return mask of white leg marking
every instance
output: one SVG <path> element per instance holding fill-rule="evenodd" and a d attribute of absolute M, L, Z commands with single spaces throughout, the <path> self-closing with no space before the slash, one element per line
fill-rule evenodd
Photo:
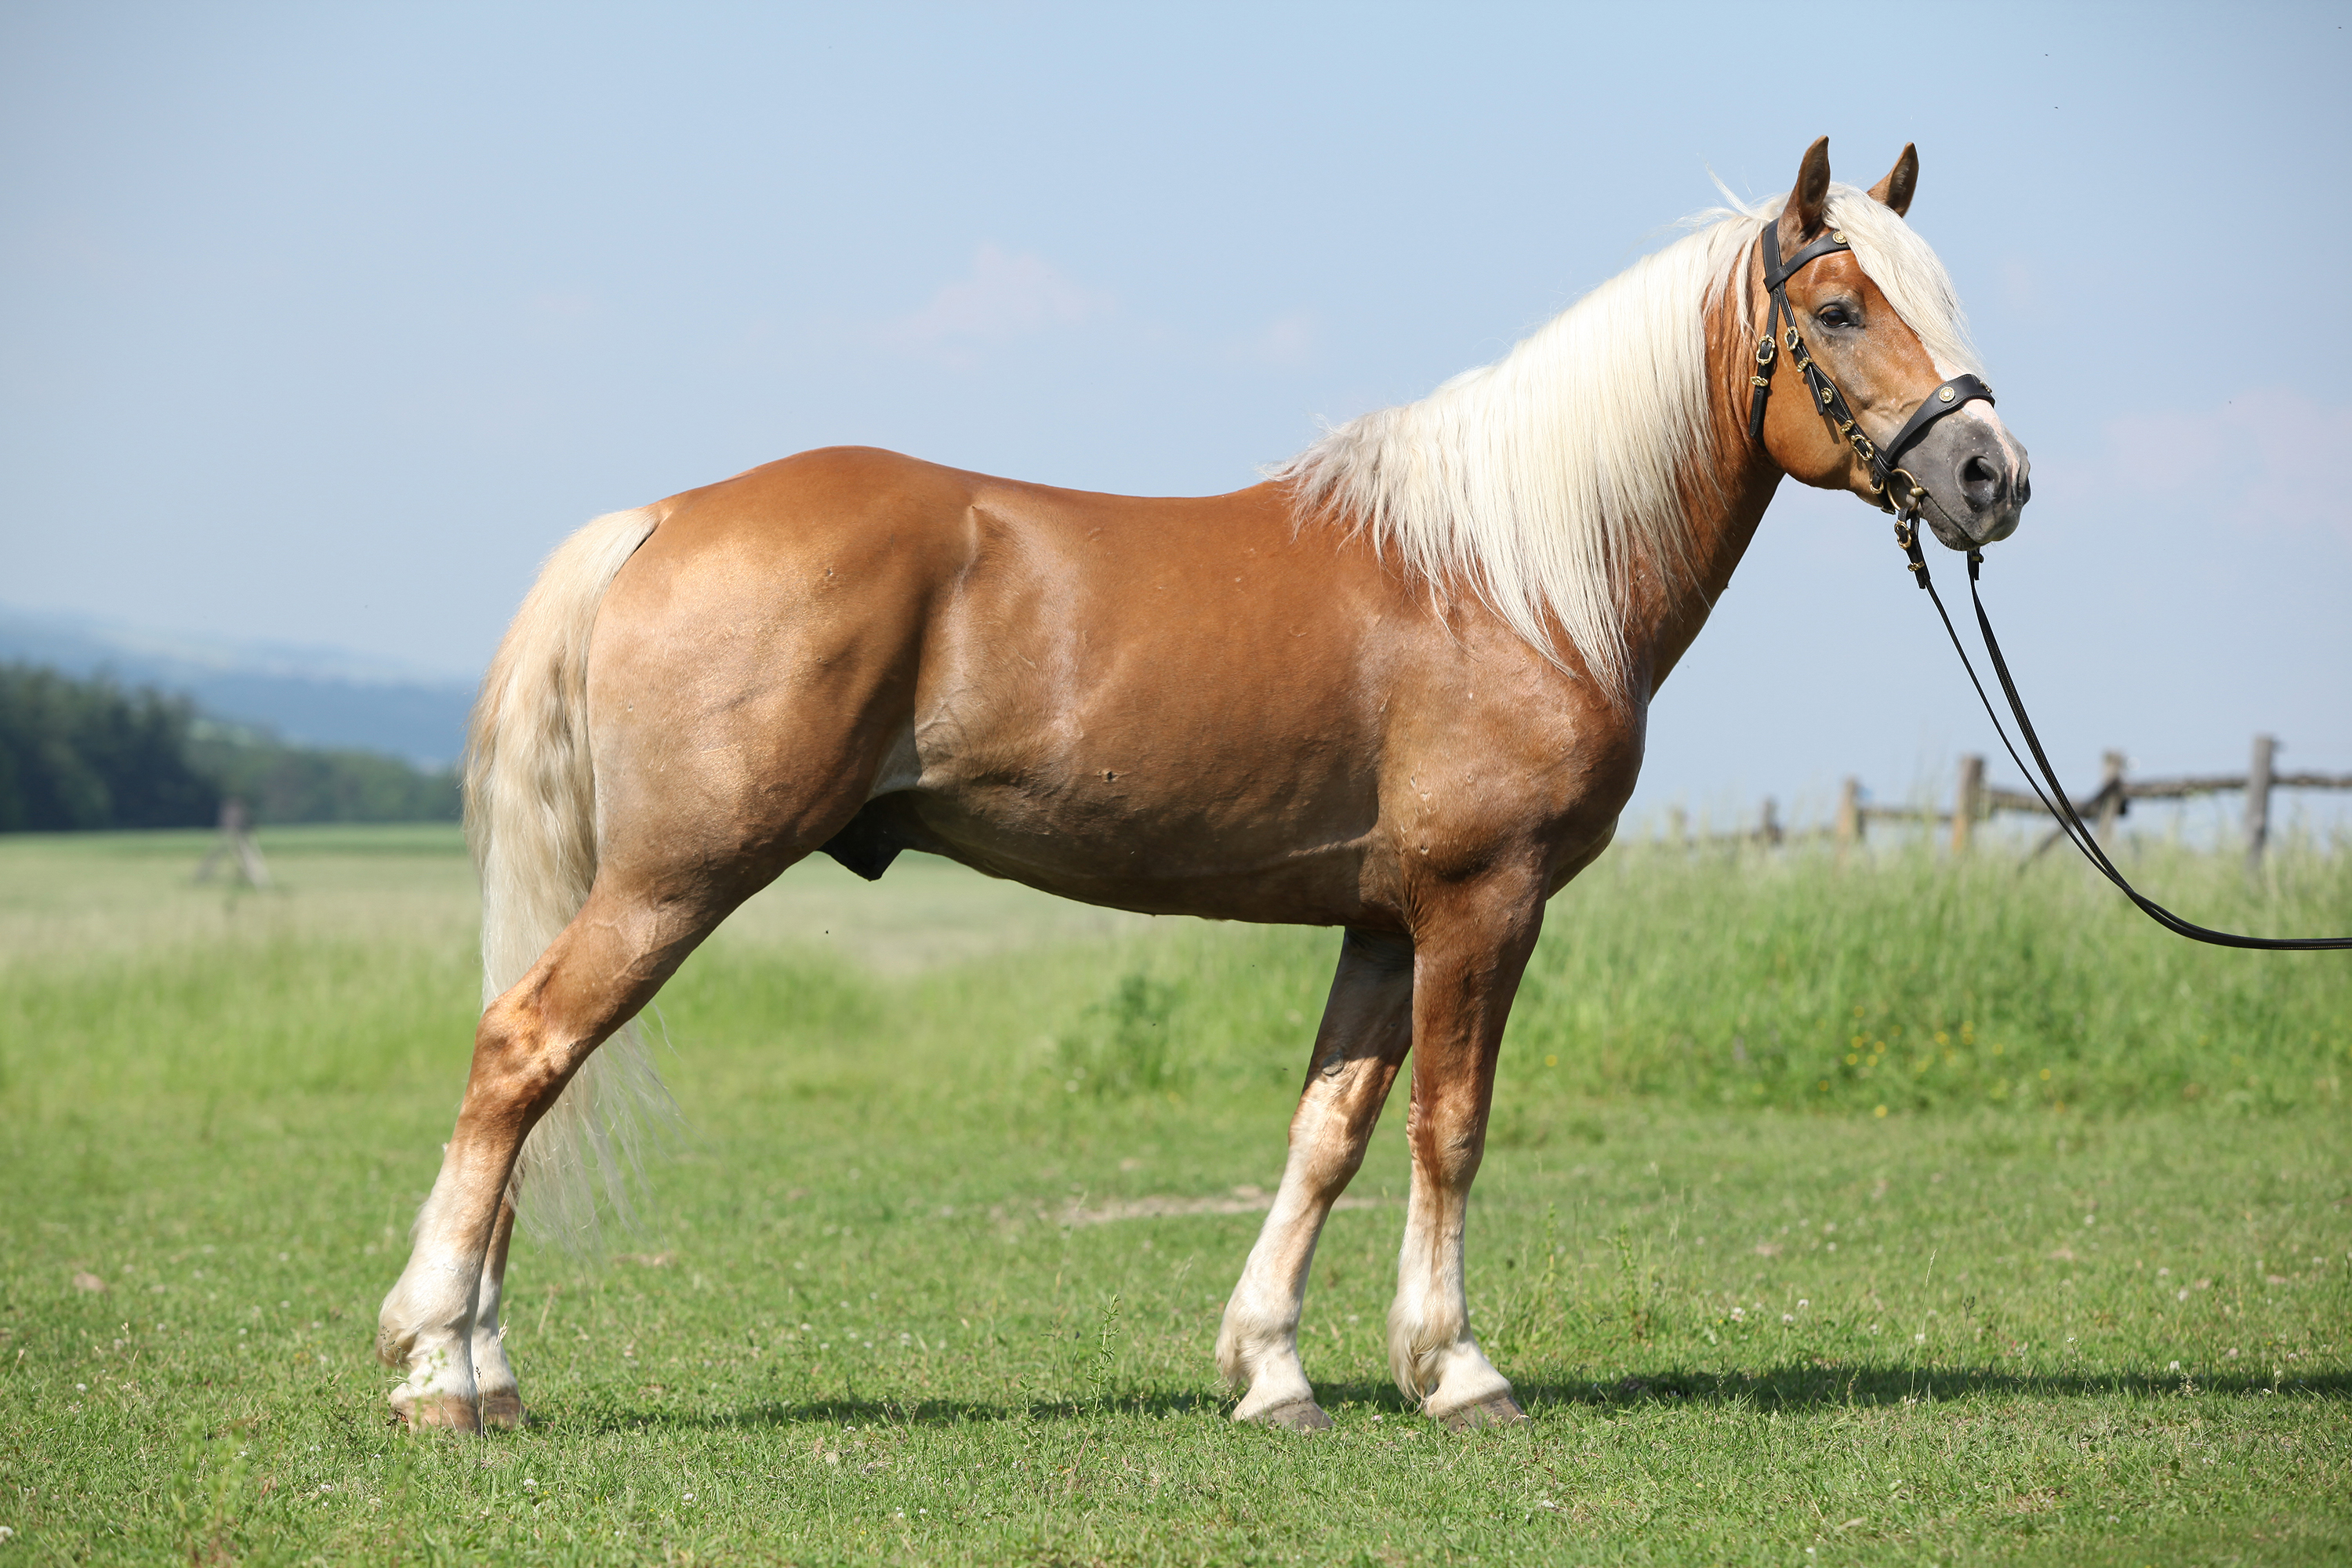
<path fill-rule="evenodd" d="M 405 1365 L 407 1375 L 391 1396 L 392 1408 L 412 1426 L 454 1426 L 471 1430 L 478 1426 L 478 1400 L 472 1351 L 475 1303 L 483 1269 L 484 1256 L 446 1219 L 465 1181 L 447 1158 L 418 1219 L 411 1259 L 380 1310 L 377 1352 L 387 1364 Z"/>
<path fill-rule="evenodd" d="M 500 1320 L 503 1283 L 516 1215 L 514 1193 L 510 1192 L 502 1205 L 476 1296 L 471 1339 L 471 1355 L 482 1426 L 511 1430 L 523 1423 L 523 1408 L 518 1382 L 504 1345 L 504 1329 Z"/>
<path fill-rule="evenodd" d="M 1362 1158 L 1390 1069 L 1378 1057 L 1347 1058 L 1334 1053 L 1305 1091 L 1292 1124 L 1286 1170 L 1271 1210 L 1226 1307 L 1215 1352 L 1222 1372 L 1243 1396 L 1234 1414 L 1236 1420 L 1257 1420 L 1290 1405 L 1313 1405 L 1313 1391 L 1300 1363 L 1296 1344 L 1306 1285 L 1321 1227 Z"/>
<path fill-rule="evenodd" d="M 1425 1414 L 1440 1419 L 1498 1396 L 1509 1396 L 1510 1383 L 1490 1363 L 1470 1331 L 1463 1259 L 1466 1193 L 1458 1196 L 1443 1192 L 1415 1168 L 1400 1262 L 1398 1291 L 1388 1316 L 1391 1375 L 1407 1396 L 1422 1399 Z"/>
<path fill-rule="evenodd" d="M 1297 1354 L 1297 1332 L 1303 1304 L 1305 1280 L 1328 1204 L 1318 1205 L 1303 1189 L 1298 1152 L 1294 1148 L 1276 1200 L 1225 1309 L 1216 1348 L 1217 1363 L 1230 1385 L 1244 1395 L 1234 1415 L 1235 1420 L 1253 1420 L 1279 1406 L 1314 1399 Z"/>

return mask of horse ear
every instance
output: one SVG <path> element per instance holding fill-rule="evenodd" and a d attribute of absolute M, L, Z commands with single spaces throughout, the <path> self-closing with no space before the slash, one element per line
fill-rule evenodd
<path fill-rule="evenodd" d="M 1795 184 L 1782 212 L 1784 224 L 1793 218 L 1796 227 L 1795 238 L 1808 237 L 1822 228 L 1831 179 L 1827 136 L 1818 139 L 1805 153 Z"/>
<path fill-rule="evenodd" d="M 1907 143 L 1890 172 L 1868 192 L 1871 196 L 1892 209 L 1899 216 L 1906 216 L 1916 190 L 1918 164 L 1915 145 Z"/>

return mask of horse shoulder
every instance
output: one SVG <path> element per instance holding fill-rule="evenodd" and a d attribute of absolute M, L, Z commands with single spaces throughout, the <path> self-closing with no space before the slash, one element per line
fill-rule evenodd
<path fill-rule="evenodd" d="M 1521 883 L 1531 896 L 1548 896 L 1606 847 L 1639 772 L 1646 716 L 1643 704 L 1613 702 L 1578 668 L 1563 666 L 1500 626 L 1463 615 L 1438 630 L 1402 668 L 1390 704 L 1395 710 L 1381 791 L 1385 834 L 1404 881 Z"/>

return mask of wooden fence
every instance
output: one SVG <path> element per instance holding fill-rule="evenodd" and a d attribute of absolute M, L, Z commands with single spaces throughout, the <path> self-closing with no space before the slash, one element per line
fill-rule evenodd
<path fill-rule="evenodd" d="M 2074 810 L 2105 840 L 2135 800 L 2181 800 L 2201 795 L 2244 793 L 2244 847 L 2249 868 L 2259 866 L 2270 833 L 2273 793 L 2284 789 L 2352 791 L 2352 773 L 2281 773 L 2275 766 L 2279 742 L 2268 734 L 2253 738 L 2249 771 L 2242 774 L 2188 775 L 2166 778 L 2130 778 L 2122 752 L 2105 752 L 2101 784 L 2087 795 L 2071 797 Z M 1882 805 L 1865 802 L 1858 778 L 1843 780 L 1836 816 L 1828 828 L 1788 830 L 1780 823 L 1776 801 L 1766 797 L 1755 829 L 1710 837 L 1731 837 L 1774 845 L 1796 839 L 1828 837 L 1843 847 L 1863 842 L 1872 820 L 1948 829 L 1950 848 L 1955 855 L 1969 852 L 1976 825 L 2001 813 L 2051 816 L 2035 795 L 1986 784 L 1984 756 L 1972 754 L 1960 758 L 1953 808 Z M 1676 842 L 1685 838 L 1684 815 L 1678 806 L 1669 812 L 1669 834 Z M 2033 851 L 2037 856 L 2058 841 L 2063 831 L 2054 826 Z"/>

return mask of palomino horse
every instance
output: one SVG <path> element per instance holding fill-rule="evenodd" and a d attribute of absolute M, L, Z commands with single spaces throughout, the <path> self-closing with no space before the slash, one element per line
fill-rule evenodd
<path fill-rule="evenodd" d="M 467 819 L 485 892 L 486 1003 L 464 1099 L 405 1270 L 381 1310 L 379 1353 L 407 1372 L 391 1404 L 414 1426 L 513 1426 L 523 1409 L 497 1318 L 517 1191 L 576 1225 L 634 1100 L 660 1096 L 629 1023 L 727 914 L 796 861 L 822 848 L 870 879 L 911 847 L 1074 899 L 1132 910 L 1336 927 L 1345 931 L 1271 1211 L 1226 1307 L 1215 1355 L 1240 1395 L 1235 1419 L 1324 1426 L 1296 1342 L 1314 1245 L 1409 1053 L 1411 1188 L 1388 1343 L 1394 1379 L 1432 1416 L 1460 1426 L 1523 1418 L 1469 1329 L 1463 1237 L 1506 1019 L 1549 898 L 1603 850 L 1636 778 L 1649 701 L 1702 626 L 1783 477 L 1874 497 L 1871 442 L 1896 444 L 1910 504 L 1953 549 L 2006 537 L 2026 496 L 2026 459 L 1982 395 L 1947 274 L 1904 221 L 1916 176 L 1911 148 L 1871 192 L 1831 184 L 1825 139 L 1805 153 L 1791 195 L 1759 211 L 1724 212 L 1584 299 L 1496 363 L 1334 430 L 1257 487 L 1210 499 L 1139 499 L 1044 489 L 859 448 L 811 452 L 591 524 L 554 553 L 498 652 L 472 721 Z M 1759 353 L 1756 322 L 1772 318 L 1764 252 L 1790 258 L 1783 353 Z M 1895 436 L 1955 379 L 1977 388 L 1906 451 Z"/>

